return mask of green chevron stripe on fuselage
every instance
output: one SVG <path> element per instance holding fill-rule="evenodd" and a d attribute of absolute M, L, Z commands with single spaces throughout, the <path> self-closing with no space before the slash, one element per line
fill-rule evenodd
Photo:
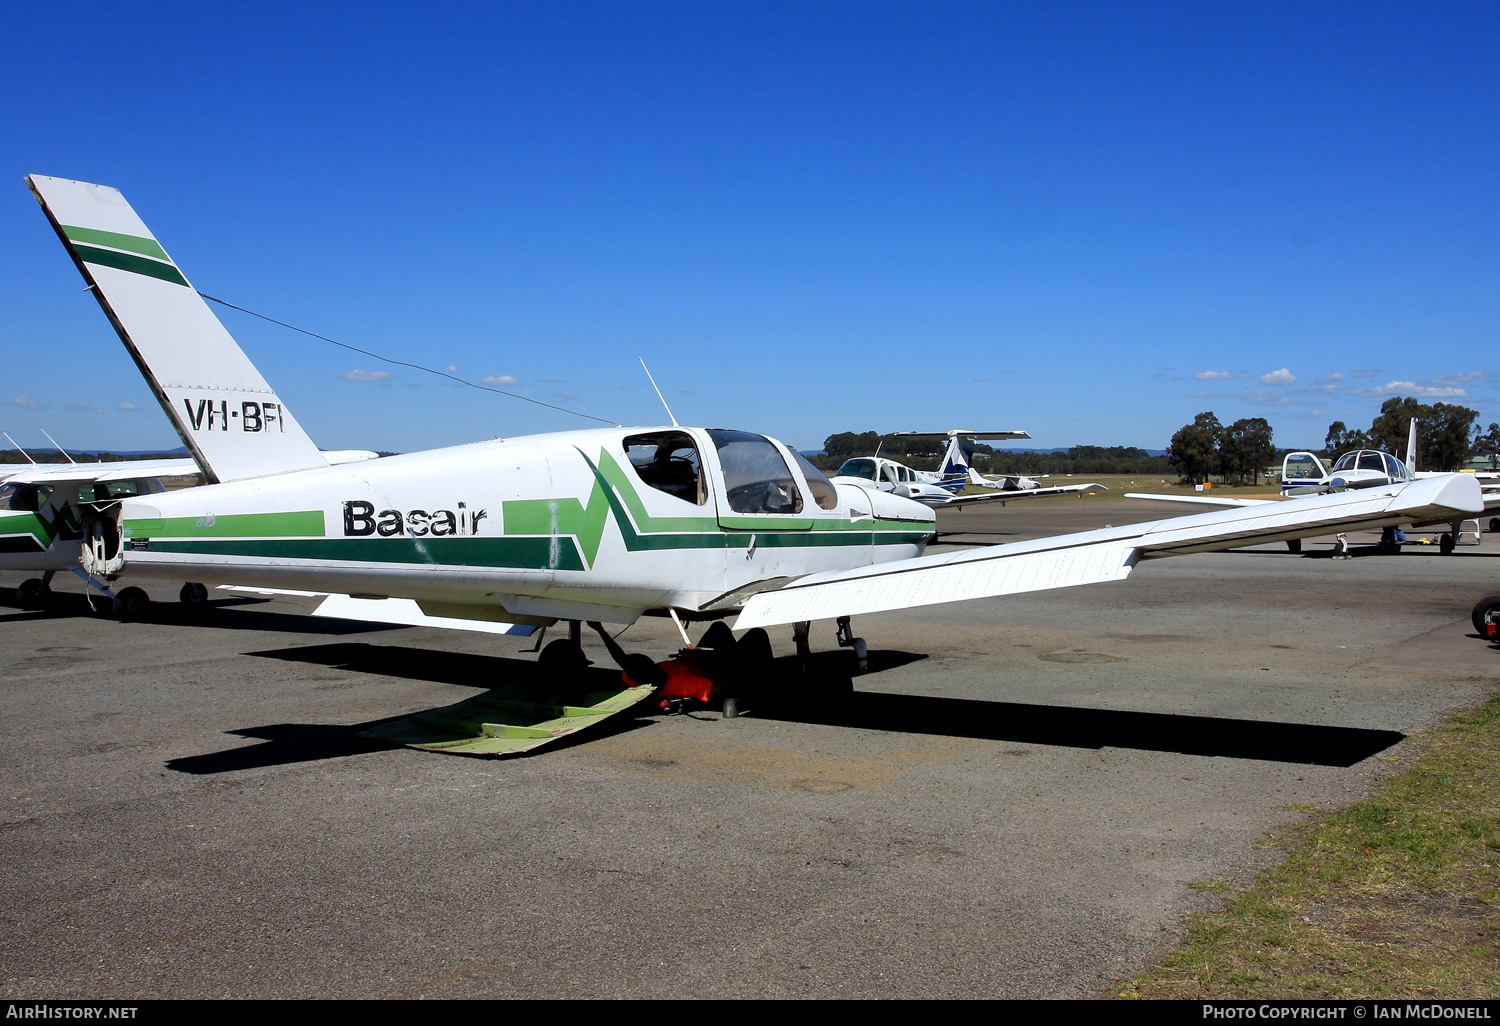
<path fill-rule="evenodd" d="M 54 511 L 52 520 L 48 520 L 38 513 L 30 512 L 0 515 L 0 552 L 43 551 L 49 548 L 60 535 L 66 540 L 82 537 L 70 510 L 66 509 L 60 513 Z"/>

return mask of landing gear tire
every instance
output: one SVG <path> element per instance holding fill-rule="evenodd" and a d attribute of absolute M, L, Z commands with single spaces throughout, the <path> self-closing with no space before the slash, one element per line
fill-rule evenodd
<path fill-rule="evenodd" d="M 1302 551 L 1302 539 L 1290 539 L 1286 541 L 1286 545 L 1289 552 L 1295 554 L 1300 554 Z"/>
<path fill-rule="evenodd" d="M 195 614 L 206 612 L 208 608 L 208 590 L 204 584 L 190 582 L 183 585 L 179 595 L 179 601 L 186 610 Z"/>
<path fill-rule="evenodd" d="M 150 601 L 144 590 L 136 587 L 128 587 L 115 594 L 112 607 L 114 615 L 122 621 L 137 621 L 143 619 L 149 609 Z"/>
<path fill-rule="evenodd" d="M 46 608 L 51 598 L 51 589 L 45 582 L 38 578 L 24 580 L 17 589 L 22 609 L 27 610 L 40 610 Z"/>
<path fill-rule="evenodd" d="M 1495 622 L 1500 622 L 1500 596 L 1489 596 L 1480 600 L 1473 608 L 1471 615 L 1471 621 L 1477 633 L 1487 638 L 1487 626 L 1493 617 Z"/>
<path fill-rule="evenodd" d="M 1490 533 L 1500 533 L 1500 518 L 1492 518 L 1489 523 L 1489 529 Z"/>
<path fill-rule="evenodd" d="M 1440 554 L 1445 555 L 1450 555 L 1455 551 L 1456 545 L 1456 535 L 1451 532 L 1442 535 L 1440 539 Z"/>

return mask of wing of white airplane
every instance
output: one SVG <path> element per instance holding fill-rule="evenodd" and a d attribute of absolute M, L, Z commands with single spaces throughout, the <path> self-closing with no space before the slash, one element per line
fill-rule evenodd
<path fill-rule="evenodd" d="M 211 482 L 233 481 L 329 465 L 324 457 L 117 189 L 35 174 L 26 180 L 52 225 L 183 440 Z"/>
<path fill-rule="evenodd" d="M 4 479 L 7 483 L 30 484 L 73 482 L 88 482 L 101 483 L 142 478 L 185 477 L 199 475 L 199 468 L 193 459 L 174 459 L 86 463 L 36 464 L 21 469 Z"/>
<path fill-rule="evenodd" d="M 1000 490 L 991 493 L 954 496 L 935 508 L 948 508 L 982 502 L 998 501 L 1005 502 L 1030 498 L 1075 494 L 1081 494 L 1110 490 L 1105 486 L 1095 483 L 1079 483 L 1081 484 L 1030 489 Z"/>
<path fill-rule="evenodd" d="M 797 579 L 779 590 L 752 595 L 734 626 L 739 629 L 872 613 L 935 604 L 1120 580 L 1141 560 L 1425 520 L 1452 519 L 1455 514 L 1472 514 L 1484 509 L 1477 482 L 1457 476 L 1302 498 L 1061 536 L 913 558 L 851 570 L 814 574 Z"/>
<path fill-rule="evenodd" d="M 1231 508 L 1238 508 L 1277 503 L 1284 500 L 1219 497 L 1206 494 L 1180 495 L 1153 493 L 1125 493 L 1123 497 L 1129 499 L 1142 499 L 1196 505 L 1201 505 Z"/>

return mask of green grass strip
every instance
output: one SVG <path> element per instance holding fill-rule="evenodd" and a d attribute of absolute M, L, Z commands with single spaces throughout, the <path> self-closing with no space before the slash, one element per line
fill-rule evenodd
<path fill-rule="evenodd" d="M 1152 971 L 1121 984 L 1120 997 L 1195 999 L 1492 999 L 1500 994 L 1500 713 L 1499 691 L 1478 707 L 1456 715 L 1445 725 L 1403 742 L 1421 753 L 1413 765 L 1386 780 L 1377 795 L 1337 812 L 1308 809 L 1309 821 L 1285 829 L 1269 842 L 1288 856 L 1220 911 L 1190 916 L 1185 942 Z M 1228 889 L 1222 880 L 1188 885 L 1200 890 Z"/>

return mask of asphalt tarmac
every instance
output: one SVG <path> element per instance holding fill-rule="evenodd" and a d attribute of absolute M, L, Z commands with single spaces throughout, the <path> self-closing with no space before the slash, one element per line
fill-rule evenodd
<path fill-rule="evenodd" d="M 850 699 L 796 703 L 739 716 L 630 716 L 574 743 L 528 757 L 492 761 L 389 747 L 357 736 L 373 722 L 457 701 L 514 675 L 528 640 L 310 619 L 311 599 L 228 597 L 198 623 L 163 608 L 156 622 L 126 623 L 85 615 L 81 589 L 67 583 L 57 613 L 26 613 L 0 588 L 0 988 L 5 998 L 749 996 L 1051 997 L 1101 994 L 1163 953 L 1188 911 L 1221 900 L 1187 885 L 1216 878 L 1246 883 L 1275 856 L 1256 843 L 1300 805 L 1347 804 L 1406 755 L 1400 739 L 1497 688 L 1500 651 L 1471 635 L 1470 605 L 1500 588 L 1500 547 L 1491 539 L 1443 558 L 1432 548 L 1333 561 L 1323 541 L 1296 557 L 1280 546 L 1146 562 L 1126 582 L 858 618 L 874 664 Z M 945 543 L 995 542 L 1187 512 L 1131 500 L 1050 500 L 940 514 Z M 677 646 L 669 623 L 642 620 L 620 642 L 662 659 Z M 833 650 L 832 624 L 816 624 L 815 647 Z M 779 655 L 791 653 L 789 628 L 773 632 Z"/>

